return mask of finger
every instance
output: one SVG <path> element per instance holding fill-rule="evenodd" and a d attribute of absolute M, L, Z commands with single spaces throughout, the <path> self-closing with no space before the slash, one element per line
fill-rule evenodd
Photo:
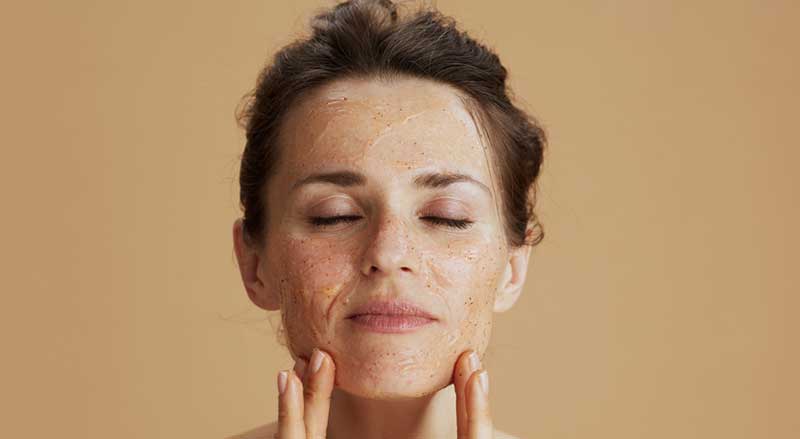
<path fill-rule="evenodd" d="M 310 438 L 322 438 L 326 436 L 330 408 L 331 394 L 334 386 L 335 368 L 333 360 L 327 353 L 315 348 L 310 361 L 306 369 L 304 380 L 305 419 L 306 435 Z"/>
<path fill-rule="evenodd" d="M 467 436 L 468 439 L 489 439 L 493 438 L 493 427 L 490 414 L 488 393 L 489 387 L 488 372 L 482 369 L 472 374 L 467 382 L 467 393 L 466 398 L 467 402 L 468 426 L 469 432 Z"/>
<path fill-rule="evenodd" d="M 469 429 L 469 420 L 467 406 L 467 394 L 466 390 L 467 382 L 472 373 L 480 368 L 480 362 L 477 354 L 473 350 L 469 350 L 462 353 L 459 357 L 456 363 L 453 380 L 456 393 L 457 429 L 459 439 L 468 437 Z"/>
<path fill-rule="evenodd" d="M 278 373 L 279 406 L 278 413 L 278 430 L 277 437 L 281 439 L 306 439 L 305 433 L 302 392 L 302 383 L 293 370 L 285 370 Z"/>

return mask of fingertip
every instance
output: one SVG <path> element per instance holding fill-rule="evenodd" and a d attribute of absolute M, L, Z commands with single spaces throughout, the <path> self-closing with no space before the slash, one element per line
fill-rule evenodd
<path fill-rule="evenodd" d="M 472 372 L 476 371 L 481 367 L 480 360 L 477 353 L 473 350 L 472 349 L 468 356 L 469 366 Z"/>
<path fill-rule="evenodd" d="M 291 376 L 288 370 L 282 370 L 277 373 L 278 397 L 278 421 L 280 425 L 286 425 L 290 420 L 293 412 L 292 408 L 290 395 L 291 389 Z"/>
<path fill-rule="evenodd" d="M 278 372 L 277 377 L 277 386 L 279 394 L 279 395 L 283 395 L 285 392 L 287 384 L 288 378 L 288 372 L 284 370 Z"/>
<path fill-rule="evenodd" d="M 298 395 L 298 391 L 302 393 L 302 383 L 293 369 L 284 370 L 279 373 L 279 381 L 283 374 L 286 378 L 286 382 L 284 390 L 279 396 L 278 413 L 278 437 L 305 437 L 303 422 L 304 416 L 304 409 L 302 401 L 302 394 Z"/>
<path fill-rule="evenodd" d="M 309 363 L 309 370 L 311 375 L 318 379 L 327 376 L 329 372 L 335 370 L 335 365 L 333 360 L 330 354 L 323 350 L 317 349 L 319 353 L 319 365 L 317 370 L 312 372 L 313 366 Z"/>
<path fill-rule="evenodd" d="M 297 373 L 297 372 L 292 369 L 293 370 L 289 370 L 290 378 L 290 380 L 292 384 L 292 390 L 300 389 L 301 391 L 303 384 L 302 379 Z"/>
<path fill-rule="evenodd" d="M 322 354 L 322 360 L 318 374 L 320 390 L 326 393 L 330 393 L 334 387 L 335 381 L 335 373 L 336 367 L 331 355 L 324 351 L 320 351 Z"/>
<path fill-rule="evenodd" d="M 467 399 L 470 413 L 469 418 L 485 419 L 489 417 L 489 382 L 488 371 L 481 369 L 471 375 L 467 383 L 468 392 Z"/>
<path fill-rule="evenodd" d="M 486 370 L 482 370 L 479 374 L 478 376 L 481 389 L 485 396 L 488 396 L 489 392 L 489 380 L 488 373 Z"/>
<path fill-rule="evenodd" d="M 455 364 L 453 378 L 454 382 L 461 380 L 466 376 L 466 369 L 465 364 L 468 364 L 469 352 L 471 351 L 464 351 L 459 355 Z"/>
<path fill-rule="evenodd" d="M 323 367 L 327 367 L 330 369 L 331 373 L 335 373 L 336 367 L 336 365 L 334 361 L 332 356 L 328 353 L 323 351 L 324 356 Z"/>
<path fill-rule="evenodd" d="M 479 357 L 476 351 L 472 349 L 468 349 L 461 354 L 457 362 L 456 368 L 453 381 L 458 385 L 465 385 L 473 373 L 474 373 L 482 367 Z"/>
<path fill-rule="evenodd" d="M 334 364 L 333 358 L 331 354 L 325 351 L 322 351 L 326 361 L 327 361 L 329 365 L 335 367 L 335 362 Z"/>
<path fill-rule="evenodd" d="M 475 392 L 470 392 L 470 379 L 473 374 L 470 365 L 470 356 L 473 350 L 469 349 L 464 351 L 460 354 L 456 363 L 453 380 L 456 396 L 457 426 L 460 437 L 466 437 L 469 427 L 469 422 L 471 409 L 474 405 L 470 400 L 470 394 Z"/>
<path fill-rule="evenodd" d="M 302 417 L 302 413 L 304 406 L 303 400 L 304 398 L 303 393 L 304 389 L 304 385 L 301 378 L 292 370 L 290 372 L 290 380 L 291 384 L 287 387 L 291 387 L 287 393 L 290 393 L 290 397 L 291 403 L 294 407 L 294 408 L 300 412 Z"/>
<path fill-rule="evenodd" d="M 308 387 L 303 391 L 306 434 L 308 437 L 319 438 L 325 437 L 330 409 L 331 393 L 335 376 L 333 372 L 334 365 L 331 356 L 320 349 L 315 349 L 307 371 L 306 381 Z M 315 363 L 319 367 L 315 370 Z"/>
<path fill-rule="evenodd" d="M 279 403 L 283 405 L 288 410 L 293 410 L 296 405 L 297 398 L 295 396 L 297 386 L 298 378 L 293 369 L 287 369 L 279 372 L 278 377 L 279 399 Z"/>

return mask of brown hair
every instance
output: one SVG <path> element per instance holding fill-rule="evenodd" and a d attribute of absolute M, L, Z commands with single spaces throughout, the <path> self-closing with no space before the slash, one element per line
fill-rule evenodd
<path fill-rule="evenodd" d="M 313 17 L 310 36 L 287 45 L 275 54 L 272 61 L 260 74 L 255 89 L 249 94 L 239 115 L 239 121 L 246 130 L 246 145 L 242 155 L 240 173 L 240 202 L 244 213 L 243 226 L 248 244 L 263 244 L 266 205 L 263 190 L 278 161 L 277 140 L 281 119 L 301 94 L 332 80 L 351 77 L 373 77 L 382 79 L 404 74 L 449 85 L 462 93 L 465 106 L 492 147 L 499 171 L 505 232 L 510 246 L 537 245 L 543 238 L 544 232 L 534 212 L 536 193 L 535 183 L 540 171 L 546 138 L 543 128 L 530 116 L 509 101 L 510 90 L 506 83 L 507 71 L 495 53 L 457 28 L 456 21 L 427 6 L 408 16 L 400 18 L 395 4 L 389 0 L 352 0 L 343 2 Z"/>

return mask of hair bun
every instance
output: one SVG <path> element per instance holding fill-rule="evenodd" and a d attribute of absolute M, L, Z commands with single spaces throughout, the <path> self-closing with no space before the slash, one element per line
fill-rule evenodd
<path fill-rule="evenodd" d="M 392 25 L 398 21 L 398 8 L 396 3 L 391 0 L 347 0 L 337 4 L 331 9 L 314 16 L 310 21 L 310 26 L 314 32 L 323 32 L 329 29 L 337 23 L 348 20 L 352 16 L 355 9 L 360 9 L 365 7 L 372 10 L 378 16 L 388 17 Z"/>
<path fill-rule="evenodd" d="M 377 0 L 376 3 L 377 3 L 389 11 L 390 16 L 392 20 L 392 23 L 396 21 L 398 17 L 397 6 L 392 0 Z"/>

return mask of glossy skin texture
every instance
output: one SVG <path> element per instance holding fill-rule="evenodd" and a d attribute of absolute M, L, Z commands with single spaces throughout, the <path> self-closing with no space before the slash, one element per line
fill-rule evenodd
<path fill-rule="evenodd" d="M 452 87 L 421 79 L 401 78 L 385 83 L 372 79 L 344 79 L 319 87 L 296 102 L 281 125 L 280 145 L 281 159 L 266 189 L 267 219 L 264 248 L 259 249 L 253 279 L 244 279 L 251 299 L 264 309 L 280 309 L 291 356 L 308 360 L 315 346 L 329 354 L 336 366 L 335 387 L 355 396 L 372 399 L 410 398 L 433 394 L 452 382 L 453 367 L 462 352 L 472 348 L 482 357 L 491 334 L 493 312 L 507 309 L 516 299 L 524 279 L 528 253 L 512 262 L 500 215 L 500 194 L 491 153 Z M 365 331 L 346 318 L 355 307 L 371 299 L 404 299 L 424 308 L 438 320 L 409 333 L 388 334 Z M 439 172 L 464 173 L 478 182 L 459 181 L 439 188 L 416 185 L 417 175 Z M 364 175 L 359 185 L 351 177 L 336 184 L 327 181 L 296 185 L 313 173 L 349 171 Z M 344 217 L 322 224 L 317 218 Z"/>

